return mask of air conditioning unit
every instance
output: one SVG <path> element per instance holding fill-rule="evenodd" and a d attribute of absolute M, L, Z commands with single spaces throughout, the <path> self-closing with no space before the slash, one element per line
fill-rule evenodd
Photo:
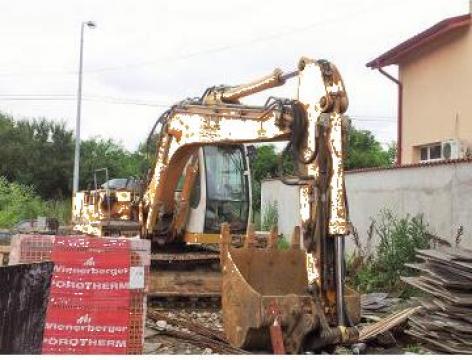
<path fill-rule="evenodd" d="M 441 148 L 442 158 L 446 160 L 450 160 L 459 159 L 465 157 L 466 153 L 466 149 L 460 141 L 456 139 L 450 139 L 452 140 L 443 141 L 441 144 Z"/>

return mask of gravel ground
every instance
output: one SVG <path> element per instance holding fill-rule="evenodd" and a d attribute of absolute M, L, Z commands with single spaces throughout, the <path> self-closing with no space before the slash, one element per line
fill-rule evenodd
<path fill-rule="evenodd" d="M 183 340 L 161 334 L 156 330 L 147 327 L 145 333 L 144 354 L 201 354 L 208 355 L 214 353 L 210 348 L 200 347 L 187 343 Z M 206 310 L 194 309 L 191 310 L 183 309 L 181 310 L 168 310 L 163 313 L 171 318 L 187 319 L 198 323 L 212 330 L 218 330 L 223 331 L 222 317 L 221 310 L 205 309 Z M 158 321 L 153 324 L 164 330 L 186 330 L 181 328 L 173 326 L 164 321 Z"/>

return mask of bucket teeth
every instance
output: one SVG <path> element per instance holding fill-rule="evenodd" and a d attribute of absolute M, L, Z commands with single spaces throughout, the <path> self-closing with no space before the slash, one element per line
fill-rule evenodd
<path fill-rule="evenodd" d="M 250 223 L 247 228 L 246 236 L 245 239 L 244 244 L 244 248 L 254 248 L 255 246 L 256 241 L 255 234 L 255 229 L 254 224 Z"/>
<path fill-rule="evenodd" d="M 294 249 L 300 249 L 300 228 L 299 226 L 295 226 L 292 234 L 291 243 L 291 248 Z"/>
<path fill-rule="evenodd" d="M 273 226 L 270 231 L 267 246 L 267 248 L 274 249 L 278 248 L 277 247 L 278 235 L 278 230 L 277 226 Z"/>

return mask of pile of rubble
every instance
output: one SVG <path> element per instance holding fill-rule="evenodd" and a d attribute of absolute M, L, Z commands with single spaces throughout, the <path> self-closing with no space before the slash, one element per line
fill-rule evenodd
<path fill-rule="evenodd" d="M 405 282 L 427 293 L 430 296 L 419 299 L 422 309 L 409 319 L 410 329 L 406 332 L 415 337 L 432 349 L 443 352 L 458 354 L 472 354 L 472 292 L 472 250 L 457 247 L 455 248 L 442 248 L 438 250 L 417 250 L 417 258 L 424 261 L 418 264 L 408 264 L 408 266 L 421 271 L 420 276 L 402 278 Z"/>

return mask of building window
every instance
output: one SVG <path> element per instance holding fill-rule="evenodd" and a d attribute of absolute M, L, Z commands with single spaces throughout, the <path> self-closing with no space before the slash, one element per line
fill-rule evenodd
<path fill-rule="evenodd" d="M 442 150 L 440 142 L 439 143 L 433 144 L 422 146 L 420 148 L 420 161 L 424 162 L 443 159 L 442 158 Z"/>

